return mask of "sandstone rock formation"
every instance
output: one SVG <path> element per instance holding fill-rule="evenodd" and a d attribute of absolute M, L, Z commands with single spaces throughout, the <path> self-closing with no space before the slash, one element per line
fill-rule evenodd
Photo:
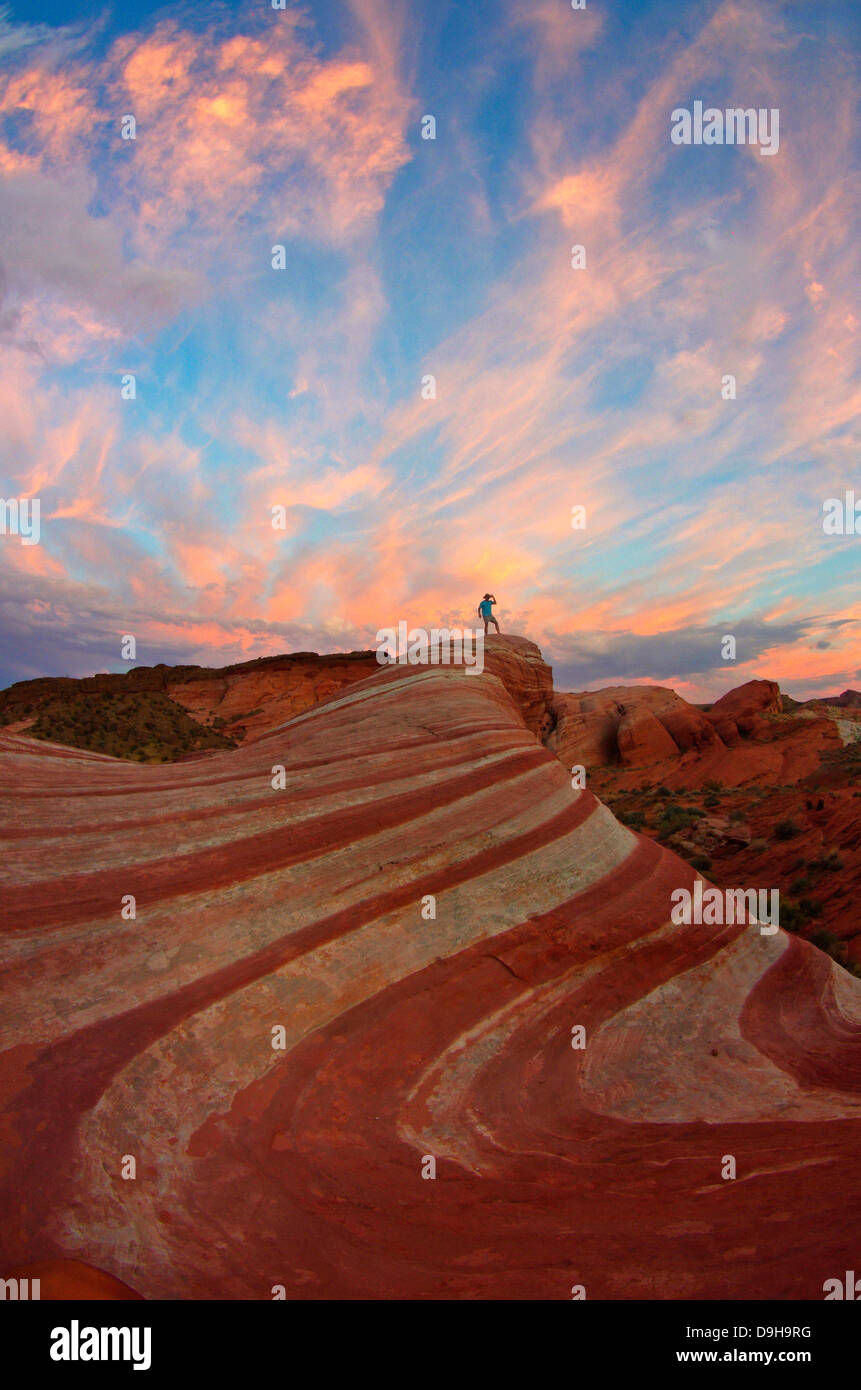
<path fill-rule="evenodd" d="M 309 653 L 297 653 L 211 672 L 203 670 L 187 680 L 170 674 L 166 686 L 167 694 L 201 722 L 223 721 L 226 734 L 241 742 L 293 717 L 347 686 L 377 672 L 379 668 L 374 652 L 356 652 L 325 656 Z"/>
<path fill-rule="evenodd" d="M 819 768 L 822 752 L 842 743 L 837 721 L 816 710 L 780 724 L 766 717 L 781 712 L 782 697 L 776 682 L 752 681 L 727 693 L 707 713 L 690 704 L 672 690 L 654 686 L 609 687 L 592 693 L 554 693 L 552 706 L 556 722 L 554 737 L 548 742 L 566 766 L 581 764 L 590 769 L 619 766 L 674 788 L 700 785 L 706 780 L 719 778 L 728 785 L 797 781 Z"/>
<path fill-rule="evenodd" d="M 38 709 L 48 701 L 78 695 L 136 694 L 156 692 L 168 696 L 204 725 L 214 725 L 238 743 L 283 722 L 346 686 L 375 673 L 379 668 L 373 650 L 326 655 L 301 652 L 263 658 L 216 669 L 193 666 L 134 666 L 124 674 L 105 673 L 81 679 L 47 677 L 17 683 L 0 693 L 0 723 L 11 732 L 25 731 Z"/>
<path fill-rule="evenodd" d="M 590 1298 L 821 1298 L 823 1281 L 853 1266 L 859 1226 L 848 1198 L 861 1175 L 861 986 L 808 943 L 747 924 L 715 928 L 670 925 L 670 893 L 693 885 L 694 871 L 668 850 L 622 826 L 539 742 L 551 692 L 538 649 L 508 637 L 491 639 L 485 672 L 385 667 L 238 748 L 167 766 L 133 765 L 0 732 L 0 820 L 5 832 L 0 1079 L 0 1272 L 44 1262 L 82 1261 L 148 1298 L 266 1299 L 282 1284 L 288 1298 L 566 1298 L 581 1283 Z M 721 1180 L 724 1154 L 736 1155 L 738 1180 Z M 137 1162 L 134 1181 L 121 1177 L 128 1156 Z"/>
<path fill-rule="evenodd" d="M 861 692 L 852 689 L 848 689 L 838 696 L 826 697 L 820 697 L 807 702 L 810 705 L 836 706 L 842 708 L 861 709 Z"/>
<path fill-rule="evenodd" d="M 582 694 L 557 693 L 553 700 L 557 716 L 558 748 L 563 759 L 591 766 L 621 763 L 627 766 L 637 766 L 669 759 L 677 761 L 680 754 L 693 750 L 701 751 L 719 747 L 720 739 L 708 717 L 670 689 L 654 686 L 612 687 Z"/>
<path fill-rule="evenodd" d="M 728 692 L 716 702 L 708 712 L 708 716 L 723 742 L 729 745 L 737 743 L 740 737 L 762 730 L 764 726 L 763 714 L 780 714 L 782 710 L 782 701 L 778 684 L 767 680 L 753 680 Z"/>

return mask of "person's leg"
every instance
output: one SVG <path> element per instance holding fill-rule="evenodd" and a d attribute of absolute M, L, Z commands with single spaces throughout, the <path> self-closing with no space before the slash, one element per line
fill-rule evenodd
<path fill-rule="evenodd" d="M 495 618 L 491 618 L 491 620 L 494 624 L 496 628 L 497 633 L 500 633 L 499 622 Z"/>
<path fill-rule="evenodd" d="M 488 620 L 489 619 L 485 618 L 483 619 L 484 623 L 484 631 L 485 635 L 487 634 L 488 630 Z"/>

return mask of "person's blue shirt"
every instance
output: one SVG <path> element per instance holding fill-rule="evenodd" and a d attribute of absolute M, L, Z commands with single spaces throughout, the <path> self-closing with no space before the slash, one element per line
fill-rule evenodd
<path fill-rule="evenodd" d="M 492 609 L 493 605 L 490 600 L 482 600 L 479 606 L 479 612 L 482 618 L 490 618 L 492 615 Z"/>

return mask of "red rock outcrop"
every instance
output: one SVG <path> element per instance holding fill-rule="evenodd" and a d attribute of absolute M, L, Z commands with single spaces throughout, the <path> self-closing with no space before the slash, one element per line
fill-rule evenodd
<path fill-rule="evenodd" d="M 782 714 L 782 700 L 778 684 L 767 680 L 753 680 L 728 692 L 711 706 L 707 716 L 725 744 L 734 745 L 741 736 L 763 731 L 765 714 Z"/>
<path fill-rule="evenodd" d="M 160 692 L 174 700 L 202 724 L 222 727 L 225 734 L 238 742 L 276 726 L 350 684 L 367 678 L 379 669 L 374 651 L 362 651 L 327 655 L 300 652 L 259 659 L 215 669 L 193 666 L 135 666 L 125 674 L 104 673 L 80 679 L 49 677 L 20 682 L 0 692 L 0 718 L 10 721 L 3 726 L 7 732 L 17 732 L 33 722 L 33 712 L 42 702 L 67 695 Z M 30 711 L 21 718 L 12 718 L 20 709 Z"/>
<path fill-rule="evenodd" d="M 806 942 L 746 925 L 711 928 L 670 925 L 670 893 L 693 884 L 693 870 L 665 849 L 623 827 L 589 791 L 573 792 L 569 774 L 531 732 L 546 694 L 540 657 L 507 638 L 491 640 L 483 676 L 449 668 L 384 668 L 242 747 L 174 765 L 142 766 L 0 733 L 0 820 L 6 828 L 0 1052 L 0 1265 L 77 1259 L 150 1298 L 269 1299 L 280 1284 L 289 1298 L 566 1298 L 580 1284 L 590 1298 L 821 1298 L 823 1281 L 853 1266 L 859 1223 L 846 1199 L 861 1175 L 861 986 Z M 721 1180 L 724 1154 L 736 1156 L 737 1181 Z"/>
<path fill-rule="evenodd" d="M 577 763 L 588 766 L 621 764 L 635 766 L 667 760 L 678 761 L 679 754 L 693 750 L 701 751 L 719 747 L 720 741 L 713 725 L 703 712 L 688 703 L 672 690 L 654 686 L 609 687 L 595 692 L 555 694 L 554 707 L 558 722 L 555 747 L 566 766 Z"/>
<path fill-rule="evenodd" d="M 485 639 L 483 663 L 486 670 L 499 678 L 514 701 L 528 730 L 539 737 L 542 733 L 545 716 L 553 708 L 553 671 L 545 662 L 538 646 L 527 639 L 514 635 L 497 636 L 492 634 Z"/>
<path fill-rule="evenodd" d="M 840 708 L 861 709 L 861 692 L 852 689 L 848 689 L 838 696 L 816 698 L 807 702 L 807 706 L 835 706 Z"/>
<path fill-rule="evenodd" d="M 678 746 L 659 719 L 648 711 L 641 709 L 623 714 L 616 731 L 616 739 L 622 763 L 629 766 L 652 763 L 663 758 L 678 756 Z"/>
<path fill-rule="evenodd" d="M 186 679 L 168 678 L 165 692 L 203 724 L 223 721 L 225 733 L 241 742 L 286 721 L 346 687 L 373 674 L 379 669 L 374 652 L 359 652 L 320 657 L 312 653 L 298 653 L 275 658 L 265 663 L 251 663 Z"/>
<path fill-rule="evenodd" d="M 633 785 L 651 779 L 673 789 L 700 785 L 717 778 L 729 786 L 797 782 L 818 770 L 823 753 L 842 744 L 836 720 L 813 708 L 794 717 L 766 718 L 780 713 L 782 698 L 776 682 L 756 680 L 729 692 L 707 712 L 689 704 L 672 690 L 650 686 L 611 687 L 595 692 L 554 694 L 553 703 L 557 728 L 548 743 L 566 767 L 581 764 L 592 772 L 599 768 L 629 768 Z"/>

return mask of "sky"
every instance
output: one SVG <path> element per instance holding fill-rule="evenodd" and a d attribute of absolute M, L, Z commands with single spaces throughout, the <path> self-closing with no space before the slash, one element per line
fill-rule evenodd
<path fill-rule="evenodd" d="M 860 7 L 851 0 L 621 0 L 572 8 L 569 0 L 353 0 L 306 4 L 15 3 L 0 4 L 0 497 L 40 500 L 39 544 L 27 544 L 8 521 L 0 538 L 0 685 L 44 675 L 84 675 L 164 662 L 215 666 L 283 652 L 368 649 L 383 626 L 474 625 L 481 595 L 494 592 L 501 628 L 538 642 L 561 690 L 655 681 L 704 702 L 755 676 L 776 680 L 798 699 L 861 686 L 860 534 L 825 534 L 822 505 L 861 487 L 858 360 Z M 779 112 L 779 144 L 674 144 L 672 112 L 695 104 Z M 136 638 L 136 662 L 122 659 L 124 636 Z"/>

